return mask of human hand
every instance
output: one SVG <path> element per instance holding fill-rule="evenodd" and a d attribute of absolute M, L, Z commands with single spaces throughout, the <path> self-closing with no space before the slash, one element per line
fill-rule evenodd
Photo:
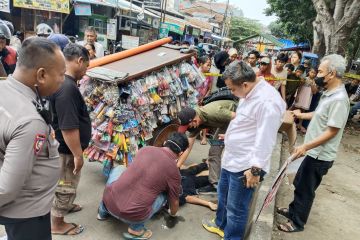
<path fill-rule="evenodd" d="M 295 117 L 299 119 L 301 119 L 301 115 L 302 115 L 300 110 L 296 109 L 298 110 L 294 110 L 290 112 L 293 114 L 294 118 Z"/>
<path fill-rule="evenodd" d="M 249 169 L 245 171 L 244 174 L 246 178 L 246 187 L 249 188 L 253 188 L 257 186 L 259 184 L 260 180 L 260 176 L 255 176 L 251 173 L 251 169 Z"/>
<path fill-rule="evenodd" d="M 220 140 L 224 140 L 225 136 L 225 134 L 218 134 L 218 139 Z"/>
<path fill-rule="evenodd" d="M 80 172 L 84 163 L 82 154 L 81 156 L 75 157 L 74 158 L 74 162 L 75 168 L 74 166 L 73 174 L 76 175 Z"/>
<path fill-rule="evenodd" d="M 307 148 L 305 144 L 302 145 L 294 148 L 294 150 L 292 154 L 294 156 L 293 160 L 295 160 L 303 156 L 305 156 L 306 153 L 308 149 Z"/>

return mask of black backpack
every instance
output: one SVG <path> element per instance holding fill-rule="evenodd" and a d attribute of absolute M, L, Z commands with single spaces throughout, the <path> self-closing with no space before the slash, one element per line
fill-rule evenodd
<path fill-rule="evenodd" d="M 231 100 L 237 102 L 239 101 L 239 98 L 233 95 L 230 90 L 226 87 L 224 87 L 215 91 L 208 96 L 203 99 L 202 104 L 203 105 L 205 105 L 212 102 L 220 100 Z"/>

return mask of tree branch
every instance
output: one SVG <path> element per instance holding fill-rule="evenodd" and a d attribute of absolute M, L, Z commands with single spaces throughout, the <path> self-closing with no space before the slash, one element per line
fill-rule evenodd
<path fill-rule="evenodd" d="M 346 26 L 350 28 L 359 21 L 360 15 L 360 0 L 353 0 L 348 9 L 346 6 L 345 10 L 344 15 L 340 22 L 338 23 L 338 27 L 339 26 L 335 32 L 337 32 L 341 30 L 342 28 Z"/>
<path fill-rule="evenodd" d="M 339 22 L 342 18 L 344 15 L 344 11 L 347 0 L 336 0 L 336 3 L 334 13 L 334 18 L 335 22 Z"/>
<path fill-rule="evenodd" d="M 358 20 L 359 22 L 360 12 L 360 0 L 354 0 L 351 5 L 349 10 L 346 13 L 345 11 L 344 17 L 345 19 L 345 17 L 349 19 L 347 22 L 347 25 L 353 25 L 357 23 Z"/>
<path fill-rule="evenodd" d="M 318 15 L 319 15 L 326 21 L 333 21 L 333 18 L 324 0 L 312 0 L 314 7 Z"/>

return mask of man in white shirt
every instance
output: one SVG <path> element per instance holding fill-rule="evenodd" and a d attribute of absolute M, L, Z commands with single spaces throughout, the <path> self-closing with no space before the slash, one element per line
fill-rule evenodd
<path fill-rule="evenodd" d="M 238 240 L 243 238 L 249 213 L 249 206 L 252 199 L 255 188 L 259 183 L 261 178 L 269 171 L 272 152 L 276 142 L 277 132 L 281 124 L 281 121 L 286 109 L 286 104 L 277 91 L 262 78 L 257 78 L 252 68 L 243 62 L 235 61 L 228 66 L 223 75 L 226 84 L 231 90 L 233 94 L 241 99 L 236 112 L 236 117 L 230 123 L 225 135 L 225 148 L 222 160 L 222 165 L 221 174 L 218 186 L 218 208 L 215 220 L 203 220 L 203 224 L 204 228 L 211 232 L 218 234 L 226 240 L 234 239 Z"/>
<path fill-rule="evenodd" d="M 104 55 L 104 49 L 102 45 L 100 43 L 96 42 L 97 36 L 97 34 L 95 28 L 91 26 L 89 26 L 85 31 L 84 37 L 84 41 L 80 41 L 77 43 L 83 46 L 87 43 L 89 43 L 94 44 L 96 52 L 96 54 L 95 54 L 97 58 L 105 56 Z"/>
<path fill-rule="evenodd" d="M 280 90 L 282 98 L 285 100 L 286 96 L 286 80 L 288 75 L 288 71 L 284 67 L 288 59 L 287 55 L 283 53 L 281 53 L 276 59 L 275 64 L 271 70 L 271 74 L 273 74 L 277 80 L 274 86 L 276 90 Z"/>

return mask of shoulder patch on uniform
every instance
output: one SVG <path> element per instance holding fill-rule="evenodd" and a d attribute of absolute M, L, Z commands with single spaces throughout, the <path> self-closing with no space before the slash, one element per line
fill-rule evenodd
<path fill-rule="evenodd" d="M 46 136 L 42 134 L 37 134 L 34 141 L 34 154 L 37 155 L 38 155 L 40 151 L 41 151 L 46 140 Z"/>

